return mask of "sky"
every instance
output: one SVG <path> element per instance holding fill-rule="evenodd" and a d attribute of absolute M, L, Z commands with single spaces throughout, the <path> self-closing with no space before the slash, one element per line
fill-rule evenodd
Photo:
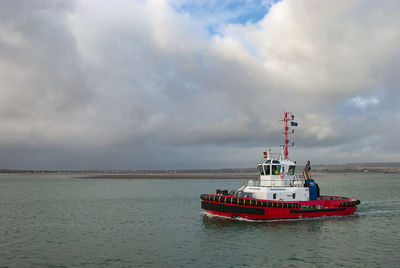
<path fill-rule="evenodd" d="M 400 1 L 344 0 L 258 0 L 117 0 L 0 0 L 0 168 L 21 169 L 209 169 L 254 167 L 267 147 L 278 153 L 283 142 L 281 117 L 285 111 L 293 112 L 298 126 L 290 140 L 295 142 L 295 147 L 290 149 L 290 158 L 303 165 L 308 159 L 315 164 L 330 164 L 368 162 L 400 162 Z"/>

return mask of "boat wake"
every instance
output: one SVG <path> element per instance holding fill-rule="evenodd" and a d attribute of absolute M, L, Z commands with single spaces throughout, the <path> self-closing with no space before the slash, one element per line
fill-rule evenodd
<path fill-rule="evenodd" d="M 382 214 L 393 214 L 400 213 L 400 209 L 396 209 L 394 210 L 384 210 L 368 211 L 357 212 L 354 214 L 361 216 L 369 215 Z"/>
<path fill-rule="evenodd" d="M 377 215 L 384 214 L 396 214 L 400 213 L 400 200 L 387 200 L 385 201 L 367 202 L 360 204 L 358 210 L 355 214 L 359 216 Z"/>

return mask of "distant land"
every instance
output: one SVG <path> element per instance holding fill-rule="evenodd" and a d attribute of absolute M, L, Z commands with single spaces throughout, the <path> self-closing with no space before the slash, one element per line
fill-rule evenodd
<path fill-rule="evenodd" d="M 82 178 L 112 178 L 116 179 L 120 178 L 129 179 L 163 178 L 174 179 L 184 179 L 188 178 L 195 179 L 212 179 L 235 178 L 248 179 L 255 178 L 258 173 L 256 168 L 238 168 L 236 169 L 220 169 L 166 170 L 88 170 L 56 170 L 34 169 L 17 170 L 13 169 L 0 169 L 0 173 L 15 174 L 28 174 L 32 175 L 51 174 L 75 174 Z M 400 162 L 382 162 L 380 163 L 355 163 L 328 165 L 313 165 L 312 168 L 313 172 L 320 173 L 400 173 Z M 296 172 L 300 174 L 303 169 L 303 166 L 298 166 Z"/>
<path fill-rule="evenodd" d="M 355 173 L 362 172 L 369 173 L 367 172 L 376 173 L 400 173 L 400 162 L 379 162 L 377 163 L 352 163 L 336 165 L 318 165 L 312 166 L 313 170 L 317 172 L 326 173 Z"/>

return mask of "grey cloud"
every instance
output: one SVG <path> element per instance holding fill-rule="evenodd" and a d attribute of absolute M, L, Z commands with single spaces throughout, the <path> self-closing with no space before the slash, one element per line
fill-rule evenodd
<path fill-rule="evenodd" d="M 32 143 L 36 138 L 41 143 L 46 143 L 48 133 L 53 131 L 60 132 L 57 128 L 72 119 L 73 113 L 80 109 L 89 99 L 89 91 L 85 86 L 85 79 L 81 70 L 80 57 L 76 50 L 76 46 L 74 38 L 67 26 L 65 16 L 71 10 L 69 5 L 55 1 L 7 1 L 1 3 L 3 12 L 7 11 L 8 16 L 2 17 L 0 31 L 0 72 L 2 78 L 0 116 L 5 124 L 1 126 L 2 133 L 6 133 L 6 137 L 2 135 L 1 143 L 6 144 L 19 136 L 15 143 L 23 142 Z"/>
<path fill-rule="evenodd" d="M 399 64 L 399 30 L 395 22 L 400 9 L 396 1 L 388 1 L 373 9 L 367 8 L 371 3 L 362 1 L 317 3 L 304 1 L 282 1 L 273 6 L 264 19 L 254 24 L 227 25 L 220 36 L 208 36 L 201 19 L 172 9 L 167 1 L 119 1 L 111 5 L 108 1 L 89 1 L 54 1 L 0 2 L 1 17 L 0 22 L 0 74 L 2 78 L 0 116 L 4 122 L 0 130 L 0 149 L 4 152 L 0 158 L 5 167 L 80 168 L 156 168 L 176 168 L 241 167 L 253 165 L 264 146 L 271 145 L 277 150 L 282 140 L 279 118 L 284 111 L 293 111 L 300 125 L 295 136 L 296 149 L 293 156 L 327 162 L 386 161 L 400 155 L 395 151 L 397 136 L 383 130 L 391 128 L 393 133 L 398 132 L 399 98 L 397 69 Z M 374 104 L 357 105 L 357 100 L 377 99 Z"/>

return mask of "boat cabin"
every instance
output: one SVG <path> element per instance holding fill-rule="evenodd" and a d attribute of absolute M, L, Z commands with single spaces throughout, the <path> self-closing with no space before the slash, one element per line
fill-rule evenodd
<path fill-rule="evenodd" d="M 257 181 L 250 180 L 237 192 L 237 196 L 270 200 L 285 201 L 302 201 L 309 200 L 309 190 L 295 173 L 296 167 L 296 163 L 288 159 L 284 159 L 283 150 L 281 154 L 271 154 L 269 149 L 264 154 L 264 160 L 256 165 L 259 172 L 259 177 Z"/>
<path fill-rule="evenodd" d="M 257 165 L 259 173 L 260 186 L 290 186 L 293 182 L 295 173 L 296 165 L 295 163 L 289 160 L 279 160 L 271 158 L 265 160 Z"/>

